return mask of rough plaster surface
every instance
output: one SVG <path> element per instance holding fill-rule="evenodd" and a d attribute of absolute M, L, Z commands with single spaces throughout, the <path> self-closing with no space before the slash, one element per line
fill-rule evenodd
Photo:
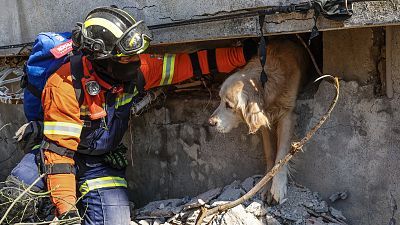
<path fill-rule="evenodd" d="M 398 95 L 391 100 L 384 98 L 376 98 L 373 93 L 373 85 L 360 86 L 354 82 L 341 82 L 341 95 L 337 106 L 328 122 L 305 148 L 305 153 L 300 155 L 296 160 L 295 166 L 296 170 L 294 177 L 296 181 L 311 188 L 316 191 L 321 191 L 324 198 L 328 198 L 331 193 L 348 189 L 350 198 L 345 201 L 337 203 L 337 207 L 345 211 L 351 220 L 352 224 L 385 224 L 390 217 L 389 196 L 391 191 L 398 199 L 400 195 L 398 187 L 399 180 L 397 174 L 400 157 L 398 153 L 399 134 L 400 130 L 396 121 L 399 121 L 398 106 L 400 104 Z M 313 100 L 299 101 L 297 109 L 299 116 L 298 135 L 302 133 L 315 123 L 317 117 L 323 114 L 333 94 L 332 87 L 327 83 L 323 83 L 320 87 Z"/>
<path fill-rule="evenodd" d="M 243 9 L 267 6 L 286 5 L 291 3 L 306 2 L 302 0 L 253 0 L 249 1 L 235 0 L 212 1 L 204 0 L 193 1 L 181 0 L 145 0 L 131 1 L 127 0 L 115 1 L 109 0 L 87 1 L 65 0 L 34 0 L 30 1 L 16 0 L 0 0 L 0 28 L 5 35 L 0 35 L 0 45 L 4 45 L 25 42 L 31 42 L 39 32 L 50 31 L 60 32 L 72 30 L 76 22 L 81 22 L 89 11 L 95 7 L 114 4 L 120 7 L 124 7 L 139 19 L 145 20 L 148 25 L 153 25 L 183 20 L 233 13 Z M 204 40 L 210 40 L 253 36 L 257 36 L 259 32 L 258 21 L 256 16 L 242 19 L 237 19 L 179 27 L 171 29 L 159 29 L 153 31 L 155 38 L 153 44 L 190 42 Z M 352 18 L 344 22 L 334 22 L 319 18 L 318 25 L 321 30 L 337 29 L 386 24 L 394 24 L 400 22 L 399 0 L 367 3 L 356 3 L 354 7 L 355 13 Z M 290 14 L 269 16 L 266 20 L 265 32 L 271 34 L 275 33 L 306 32 L 310 31 L 313 25 L 312 13 L 304 14 Z"/>
<path fill-rule="evenodd" d="M 178 99 L 167 101 L 165 107 L 159 109 L 155 109 L 132 122 L 132 142 L 130 133 L 126 135 L 125 142 L 132 145 L 133 168 L 128 169 L 130 187 L 133 191 L 131 196 L 140 204 L 156 199 L 182 197 L 182 195 L 195 195 L 215 187 L 220 187 L 237 179 L 243 179 L 253 174 L 257 171 L 263 173 L 263 154 L 261 150 L 262 143 L 258 137 L 246 135 L 246 128 L 242 127 L 232 133 L 223 135 L 218 133 L 206 124 L 207 119 L 218 103 L 215 99 L 208 104 L 207 97 L 189 99 L 178 97 Z"/>
<path fill-rule="evenodd" d="M 342 77 L 347 80 L 355 80 L 362 83 L 365 83 L 377 74 L 376 67 L 376 57 L 373 53 L 374 49 L 374 28 L 364 28 L 362 29 L 356 29 L 336 31 L 330 31 L 324 32 L 323 39 L 323 43 L 324 53 L 323 57 L 324 73 L 336 75 Z"/>

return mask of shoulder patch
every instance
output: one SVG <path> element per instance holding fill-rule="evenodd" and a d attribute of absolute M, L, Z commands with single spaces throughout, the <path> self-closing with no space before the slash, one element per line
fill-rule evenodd
<path fill-rule="evenodd" d="M 50 50 L 50 51 L 56 59 L 62 58 L 64 56 L 71 52 L 73 48 L 72 47 L 72 40 L 69 40 L 56 46 Z"/>

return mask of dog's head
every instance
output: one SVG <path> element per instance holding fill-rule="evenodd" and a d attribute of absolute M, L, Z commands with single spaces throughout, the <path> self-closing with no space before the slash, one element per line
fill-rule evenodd
<path fill-rule="evenodd" d="M 262 91 L 257 83 L 258 83 L 254 78 L 258 76 L 252 76 L 244 72 L 243 70 L 232 75 L 223 83 L 219 93 L 221 100 L 220 104 L 209 119 L 210 125 L 215 126 L 218 131 L 222 133 L 227 133 L 238 126 L 240 122 L 244 122 L 248 125 L 249 133 L 254 133 L 262 126 L 269 126 L 269 121 L 263 111 L 263 104 Z M 252 72 L 259 73 L 254 71 L 250 71 Z"/>

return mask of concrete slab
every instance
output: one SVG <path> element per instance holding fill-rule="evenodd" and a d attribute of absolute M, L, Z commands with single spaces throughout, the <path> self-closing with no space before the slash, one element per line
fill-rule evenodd
<path fill-rule="evenodd" d="M 0 46 L 5 45 L 32 41 L 38 32 L 49 31 L 59 32 L 71 30 L 76 22 L 82 21 L 87 13 L 95 7 L 114 4 L 129 11 L 139 19 L 145 20 L 148 25 L 154 25 L 184 20 L 236 13 L 241 9 L 281 5 L 300 2 L 303 0 L 256 0 L 248 1 L 236 0 L 230 1 L 226 0 L 212 2 L 205 0 L 192 1 L 180 0 L 140 0 L 136 1 L 122 0 L 117 2 L 110 0 L 88 1 L 62 0 L 35 0 L 31 1 L 13 0 L 0 0 L 0 17 L 2 22 L 0 27 L 5 35 L 0 36 Z M 201 41 L 205 40 L 228 39 L 240 37 L 257 36 L 259 32 L 257 17 L 248 17 L 250 18 L 237 19 L 178 27 L 171 29 L 161 29 L 153 30 L 155 38 L 153 45 Z M 369 3 L 355 3 L 355 13 L 352 18 L 344 22 L 334 22 L 321 18 L 318 23 L 321 30 L 339 29 L 390 24 L 395 24 L 400 22 L 399 0 Z M 304 14 L 294 14 L 267 16 L 265 30 L 267 35 L 297 32 L 309 32 L 313 25 L 312 13 Z"/>

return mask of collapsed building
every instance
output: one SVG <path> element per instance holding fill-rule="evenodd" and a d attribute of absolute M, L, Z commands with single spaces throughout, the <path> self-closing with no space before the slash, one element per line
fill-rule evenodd
<path fill-rule="evenodd" d="M 332 194 L 345 191 L 349 194 L 346 200 L 330 203 L 333 207 L 342 211 L 349 224 L 387 224 L 394 213 L 390 201 L 400 198 L 398 171 L 399 118 L 398 114 L 400 81 L 399 74 L 400 28 L 396 25 L 400 20 L 398 0 L 382 2 L 354 3 L 354 15 L 346 21 L 338 22 L 319 17 L 316 24 L 321 34 L 312 41 L 311 48 L 323 72 L 341 77 L 341 95 L 337 106 L 330 119 L 294 160 L 292 177 L 295 182 L 321 194 L 321 199 L 327 201 Z M 130 166 L 127 174 L 131 199 L 139 209 L 153 201 L 169 199 L 181 199 L 187 196 L 193 197 L 209 190 L 226 186 L 237 180 L 244 180 L 252 175 L 265 173 L 261 139 L 256 135 L 248 135 L 244 126 L 228 134 L 219 134 L 205 123 L 218 103 L 218 85 L 210 90 L 198 87 L 160 97 L 146 112 L 131 118 L 131 127 L 123 140 L 129 147 Z M 161 54 L 235 45 L 238 39 L 261 36 L 257 16 L 190 24 L 174 27 L 157 28 L 157 25 L 180 21 L 234 14 L 241 10 L 266 6 L 288 5 L 302 1 L 220 1 L 216 2 L 196 1 L 178 1 L 118 1 L 118 7 L 124 7 L 153 27 L 152 31 L 155 37 L 151 51 Z M 0 10 L 0 26 L 4 34 L 0 38 L 0 46 L 32 42 L 39 31 L 69 31 L 91 8 L 101 5 L 110 5 L 116 2 L 107 0 L 83 4 L 79 1 L 33 1 L 27 2 L 2 0 Z M 295 138 L 301 138 L 323 113 L 333 94 L 328 84 L 323 82 L 305 87 L 298 100 L 296 109 L 297 119 Z M 8 125 L 0 131 L 1 177 L 2 181 L 24 154 L 18 150 L 12 140 L 13 134 L 25 121 L 21 105 L 1 104 L 0 109 L 0 125 Z M 264 26 L 265 35 L 281 38 L 294 33 L 303 33 L 306 38 L 314 25 L 313 12 L 304 13 L 279 14 L 267 16 Z M 4 69 L 9 65 L 22 63 L 16 57 L 0 57 L 0 65 Z M 0 50 L 1 55 L 10 55 L 21 49 Z"/>

